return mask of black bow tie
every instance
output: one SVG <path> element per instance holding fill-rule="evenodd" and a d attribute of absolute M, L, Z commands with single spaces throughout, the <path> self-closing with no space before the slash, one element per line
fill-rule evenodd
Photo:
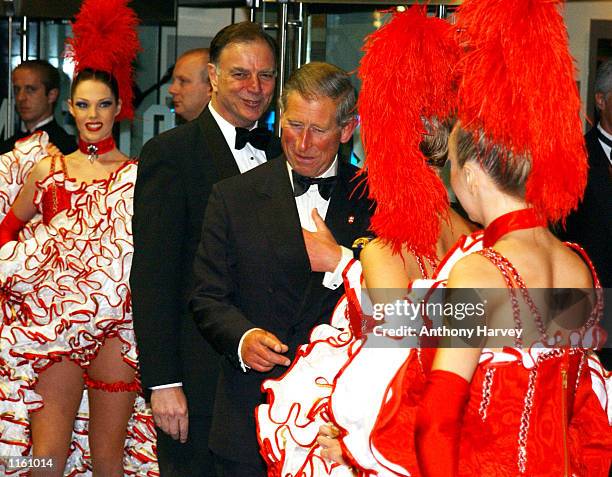
<path fill-rule="evenodd" d="M 235 150 L 242 150 L 248 142 L 257 149 L 262 150 L 266 149 L 271 138 L 271 132 L 267 129 L 259 127 L 251 130 L 244 128 L 236 127 L 236 133 Z"/>
<path fill-rule="evenodd" d="M 321 197 L 325 200 L 329 200 L 331 196 L 334 187 L 337 181 L 337 176 L 335 176 L 324 178 L 316 178 L 306 177 L 299 174 L 292 170 L 294 190 L 294 196 L 298 197 L 307 192 L 311 185 L 316 184 L 318 187 L 318 191 Z"/>

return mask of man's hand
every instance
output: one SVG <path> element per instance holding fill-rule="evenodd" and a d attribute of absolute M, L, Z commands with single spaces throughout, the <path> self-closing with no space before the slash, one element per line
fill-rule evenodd
<path fill-rule="evenodd" d="M 316 272 L 333 272 L 342 258 L 342 253 L 341 248 L 337 243 L 331 232 L 315 208 L 312 211 L 312 215 L 317 231 L 311 232 L 302 228 L 304 240 L 310 263 L 311 269 Z"/>
<path fill-rule="evenodd" d="M 284 344 L 274 335 L 264 330 L 256 329 L 247 333 L 242 343 L 241 354 L 242 361 L 253 370 L 261 372 L 266 372 L 272 369 L 276 365 L 289 366 L 290 360 L 282 354 L 288 352 L 288 347 Z"/>
<path fill-rule="evenodd" d="M 187 441 L 188 433 L 188 410 L 186 397 L 181 386 L 153 390 L 151 396 L 151 405 L 154 421 L 159 428 L 174 439 L 184 443 Z"/>
<path fill-rule="evenodd" d="M 320 427 L 317 439 L 317 442 L 321 448 L 321 456 L 324 458 L 343 465 L 348 465 L 344 459 L 342 454 L 342 450 L 339 439 L 339 432 L 337 428 L 331 424 L 325 424 Z"/>

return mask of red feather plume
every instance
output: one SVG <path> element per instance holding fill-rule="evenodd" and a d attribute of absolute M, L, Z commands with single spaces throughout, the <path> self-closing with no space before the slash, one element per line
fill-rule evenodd
<path fill-rule="evenodd" d="M 481 129 L 493 143 L 503 145 L 515 154 L 525 154 L 532 159 L 531 170 L 526 186 L 526 199 L 543 216 L 550 221 L 564 219 L 570 211 L 576 207 L 583 193 L 587 177 L 587 159 L 580 117 L 580 101 L 575 79 L 574 63 L 569 51 L 567 32 L 559 9 L 561 0 L 467 0 L 458 8 L 457 15 L 461 42 L 468 49 L 460 65 L 462 80 L 459 90 L 459 117 L 465 129 L 476 133 Z"/>
<path fill-rule="evenodd" d="M 112 74 L 117 81 L 122 102 L 122 108 L 117 120 L 131 119 L 134 113 L 133 108 L 133 82 L 134 70 L 132 64 L 140 48 L 136 27 L 140 21 L 133 10 L 127 6 L 129 0 L 85 0 L 72 25 L 73 37 L 67 41 L 68 45 L 66 56 L 73 58 L 76 64 L 75 74 L 86 68 L 104 71 Z"/>
<path fill-rule="evenodd" d="M 451 25 L 444 20 L 427 17 L 425 7 L 414 6 L 401 13 L 395 13 L 390 21 L 367 38 L 364 47 L 365 54 L 360 64 L 359 73 L 362 84 L 358 102 L 362 138 L 366 155 L 364 170 L 367 174 L 370 195 L 378 204 L 372 220 L 372 228 L 379 237 L 391 244 L 396 253 L 405 245 L 418 254 L 435 257 L 435 245 L 439 236 L 440 220 L 448 216 L 448 198 L 443 183 L 429 165 L 418 147 L 425 131 L 422 119 L 432 117 L 444 120 L 454 108 L 456 96 L 453 85 L 453 70 L 460 53 Z"/>

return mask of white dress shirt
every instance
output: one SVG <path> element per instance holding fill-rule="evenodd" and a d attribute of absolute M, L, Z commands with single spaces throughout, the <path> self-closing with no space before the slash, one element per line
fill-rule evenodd
<path fill-rule="evenodd" d="M 300 220 L 301 227 L 312 232 L 316 231 L 314 220 L 312 218 L 312 210 L 316 208 L 322 219 L 325 220 L 329 206 L 330 200 L 323 199 L 319 193 L 317 184 L 312 184 L 306 193 L 295 198 L 297 208 Z M 329 289 L 337 289 L 342 283 L 342 272 L 346 266 L 353 257 L 352 251 L 345 247 L 341 246 L 342 255 L 341 259 L 336 268 L 333 272 L 326 272 L 322 284 Z M 325 178 L 337 175 L 338 163 L 337 155 L 330 167 L 322 174 L 316 178 Z M 293 189 L 293 180 L 292 169 L 288 161 L 287 166 L 290 180 Z"/>
<path fill-rule="evenodd" d="M 210 102 L 208 107 L 213 117 L 219 126 L 224 137 L 231 150 L 241 174 L 242 174 L 266 162 L 267 158 L 265 152 L 254 147 L 248 142 L 245 147 L 240 150 L 235 150 L 236 132 L 236 127 L 223 118 L 214 108 Z M 249 130 L 256 128 L 258 123 L 256 122 Z"/>
<path fill-rule="evenodd" d="M 25 123 L 21 122 L 21 131 L 24 133 L 33 133 L 43 126 L 53 121 L 55 116 L 51 115 L 38 123 L 30 130 L 25 126 Z"/>
<path fill-rule="evenodd" d="M 610 163 L 612 164 L 612 157 L 611 152 L 612 148 L 601 140 L 599 140 L 599 142 L 603 149 Z M 600 123 L 598 123 L 597 127 L 602 135 L 603 135 L 607 138 L 612 141 L 612 135 L 610 134 L 602 128 Z"/>

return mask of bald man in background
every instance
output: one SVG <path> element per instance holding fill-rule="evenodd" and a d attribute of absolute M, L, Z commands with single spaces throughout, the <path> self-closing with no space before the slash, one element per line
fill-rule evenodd
<path fill-rule="evenodd" d="M 172 95 L 175 112 L 183 121 L 188 122 L 198 117 L 210 100 L 211 94 L 211 86 L 208 76 L 209 48 L 199 48 L 187 51 L 178 58 L 173 71 L 172 83 L 168 91 Z"/>

